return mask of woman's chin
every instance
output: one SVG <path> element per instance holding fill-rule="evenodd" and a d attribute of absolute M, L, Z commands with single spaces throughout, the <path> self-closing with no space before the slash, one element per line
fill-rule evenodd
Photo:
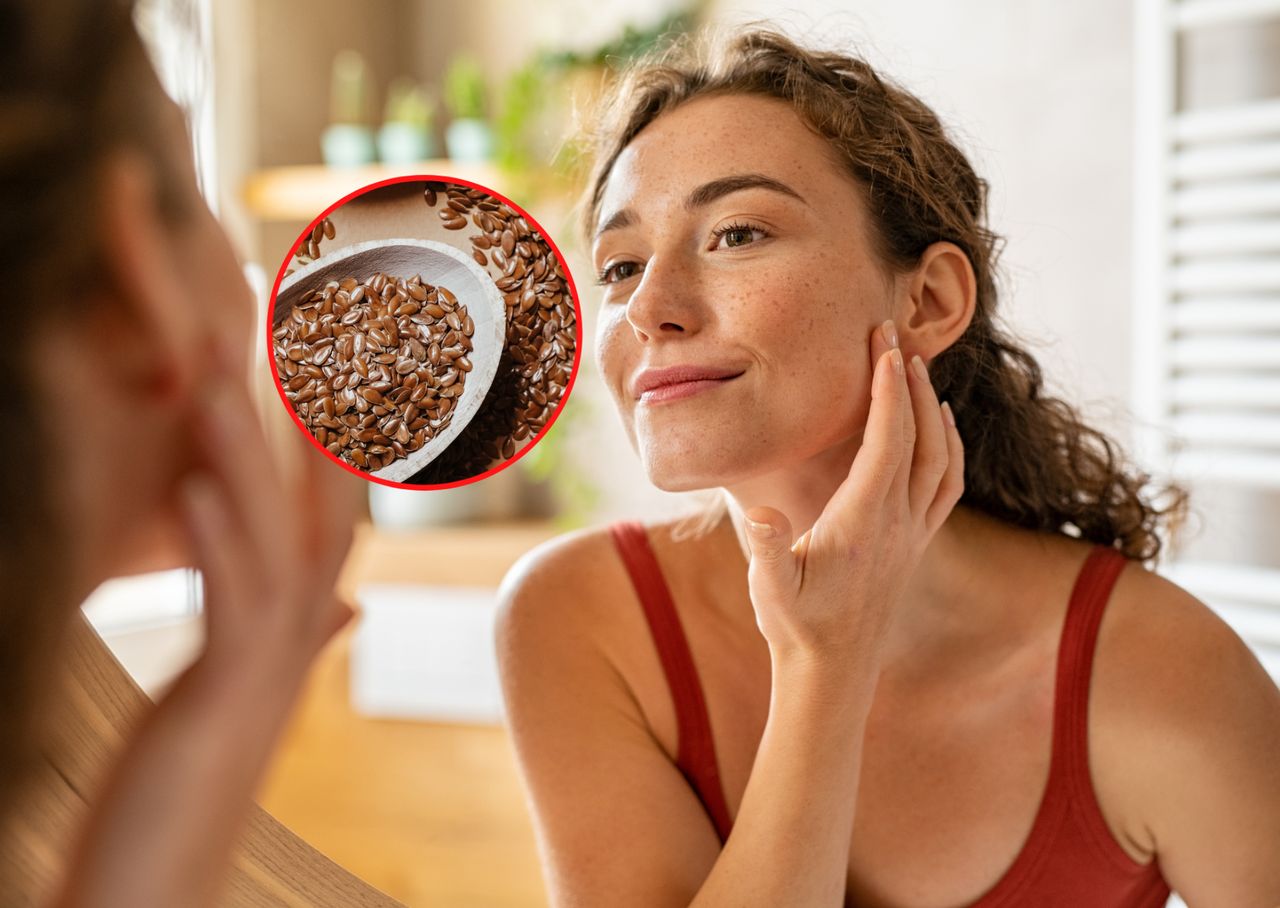
<path fill-rule="evenodd" d="M 657 488 L 666 492 L 686 492 L 702 490 L 719 486 L 719 483 L 708 481 L 695 477 L 684 475 L 667 476 L 650 473 L 649 477 L 652 484 Z"/>
<path fill-rule="evenodd" d="M 658 489 L 668 492 L 688 492 L 722 487 L 733 482 L 742 476 L 746 465 L 700 456 L 664 457 L 645 459 L 644 466 L 649 480 Z"/>
<path fill-rule="evenodd" d="M 793 439 L 804 438 L 803 433 L 791 431 L 789 423 L 781 432 L 761 432 L 758 426 L 744 425 L 729 418 L 716 421 L 682 422 L 673 420 L 663 426 L 639 424 L 630 437 L 650 482 L 663 491 L 682 492 L 725 487 L 744 482 L 802 462 L 808 455 L 807 449 L 797 445 Z"/>

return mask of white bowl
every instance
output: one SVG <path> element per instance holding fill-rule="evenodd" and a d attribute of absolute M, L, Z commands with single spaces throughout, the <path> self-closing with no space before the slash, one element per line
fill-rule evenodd
<path fill-rule="evenodd" d="M 481 407 L 496 374 L 506 340 L 506 313 L 504 300 L 491 276 L 468 255 L 448 244 L 430 240 L 403 238 L 365 242 L 338 249 L 295 271 L 282 281 L 274 302 L 272 325 L 277 327 L 295 305 L 329 281 L 352 277 L 362 282 L 379 272 L 406 279 L 419 274 L 425 282 L 449 289 L 466 308 L 474 323 L 473 349 L 468 356 L 474 368 L 467 375 L 463 392 L 456 400 L 449 424 L 420 448 L 368 475 L 401 483 L 438 457 L 464 430 Z"/>

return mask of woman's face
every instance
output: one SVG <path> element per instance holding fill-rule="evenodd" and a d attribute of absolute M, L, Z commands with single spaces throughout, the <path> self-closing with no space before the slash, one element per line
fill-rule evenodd
<path fill-rule="evenodd" d="M 622 152 L 609 175 L 598 212 L 592 258 L 604 284 L 596 342 L 600 368 L 651 481 L 669 491 L 731 485 L 779 469 L 790 468 L 863 432 L 870 399 L 869 332 L 891 314 L 892 286 L 873 261 L 862 191 L 842 168 L 826 141 L 806 127 L 787 102 L 757 96 L 726 95 L 694 99 L 652 121 Z M 646 371 L 688 366 L 716 377 L 642 392 Z M 691 377 L 678 372 L 655 376 L 648 384 Z"/>

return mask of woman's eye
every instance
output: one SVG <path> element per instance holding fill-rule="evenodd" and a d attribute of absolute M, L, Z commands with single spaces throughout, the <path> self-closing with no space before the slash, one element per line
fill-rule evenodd
<path fill-rule="evenodd" d="M 747 245 L 765 236 L 765 232 L 758 228 L 742 224 L 735 224 L 713 231 L 718 241 L 717 245 L 731 248 Z"/>
<path fill-rule="evenodd" d="M 637 263 L 624 261 L 606 267 L 598 273 L 597 284 L 606 284 L 618 282 L 632 276 L 637 272 L 639 267 Z"/>

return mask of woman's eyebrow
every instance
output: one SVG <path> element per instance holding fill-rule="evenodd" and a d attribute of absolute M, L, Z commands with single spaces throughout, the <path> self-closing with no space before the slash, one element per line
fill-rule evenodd
<path fill-rule="evenodd" d="M 763 188 L 790 196 L 805 204 L 808 204 L 800 194 L 785 183 L 760 173 L 748 173 L 719 178 L 703 184 L 692 191 L 684 201 L 685 210 L 693 210 L 704 206 L 726 195 L 742 190 L 754 188 Z"/>
<path fill-rule="evenodd" d="M 806 200 L 795 190 L 783 182 L 759 173 L 747 173 L 723 177 L 702 184 L 691 191 L 684 201 L 683 206 L 688 212 L 703 207 L 726 195 L 747 189 L 762 188 L 790 196 L 807 205 Z M 632 209 L 622 209 L 612 214 L 600 227 L 594 236 L 597 240 L 606 232 L 632 225 L 637 219 Z"/>

